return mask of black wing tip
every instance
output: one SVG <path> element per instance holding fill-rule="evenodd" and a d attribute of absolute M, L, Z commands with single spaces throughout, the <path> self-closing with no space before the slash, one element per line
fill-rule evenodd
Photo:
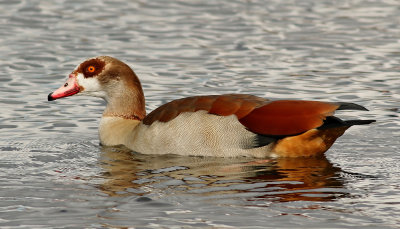
<path fill-rule="evenodd" d="M 363 106 L 353 103 L 343 102 L 338 102 L 340 103 L 336 103 L 340 106 L 336 109 L 339 110 L 359 110 L 368 111 L 368 109 Z"/>

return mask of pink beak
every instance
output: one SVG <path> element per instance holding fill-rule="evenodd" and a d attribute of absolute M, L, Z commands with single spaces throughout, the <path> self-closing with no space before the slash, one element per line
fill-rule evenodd
<path fill-rule="evenodd" d="M 77 82 L 77 80 L 76 75 L 70 73 L 69 78 L 65 84 L 55 91 L 49 94 L 48 97 L 48 101 L 52 101 L 61 98 L 71 96 L 80 92 L 80 88 Z"/>

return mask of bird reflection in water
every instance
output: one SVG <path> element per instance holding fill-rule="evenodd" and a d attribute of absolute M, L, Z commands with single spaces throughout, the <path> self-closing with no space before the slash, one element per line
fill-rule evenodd
<path fill-rule="evenodd" d="M 325 157 L 315 158 L 282 158 L 270 159 L 236 158 L 192 157 L 168 155 L 147 155 L 132 153 L 129 149 L 113 147 L 104 147 L 99 163 L 104 170 L 102 177 L 104 181 L 99 188 L 109 196 L 144 195 L 155 192 L 167 195 L 180 194 L 197 195 L 207 198 L 244 198 L 248 201 L 256 201 L 265 200 L 269 202 L 306 201 L 330 201 L 340 197 L 349 196 L 349 192 L 344 187 L 345 178 L 341 175 L 345 172 L 331 164 Z"/>

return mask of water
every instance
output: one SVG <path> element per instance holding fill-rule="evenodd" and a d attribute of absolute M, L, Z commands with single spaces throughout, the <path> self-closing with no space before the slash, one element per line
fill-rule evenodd
<path fill-rule="evenodd" d="M 1 0 L 0 8 L 0 228 L 86 227 L 191 228 L 197 227 L 216 228 L 394 228 L 400 225 L 399 111 L 400 93 L 399 61 L 400 31 L 400 5 L 397 0 L 283 1 L 161 1 L 79 1 Z M 96 129 L 105 103 L 97 98 L 72 97 L 51 103 L 47 102 L 47 94 L 60 86 L 68 74 L 84 59 L 99 55 L 111 55 L 128 63 L 141 78 L 149 111 L 170 100 L 186 96 L 222 93 L 248 93 L 274 99 L 287 98 L 355 102 L 367 107 L 372 111 L 346 113 L 345 116 L 379 120 L 375 125 L 351 128 L 321 159 L 266 159 L 262 161 L 241 158 L 233 159 L 166 156 L 149 156 L 132 153 L 124 149 L 99 147 Z"/>

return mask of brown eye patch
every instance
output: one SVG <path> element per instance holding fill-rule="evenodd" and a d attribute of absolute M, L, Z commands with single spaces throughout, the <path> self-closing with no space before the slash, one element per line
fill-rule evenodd
<path fill-rule="evenodd" d="M 93 76 L 97 75 L 103 71 L 105 66 L 105 62 L 97 58 L 95 59 L 91 59 L 84 62 L 79 66 L 78 71 L 79 72 L 83 73 L 85 78 L 93 77 Z"/>

